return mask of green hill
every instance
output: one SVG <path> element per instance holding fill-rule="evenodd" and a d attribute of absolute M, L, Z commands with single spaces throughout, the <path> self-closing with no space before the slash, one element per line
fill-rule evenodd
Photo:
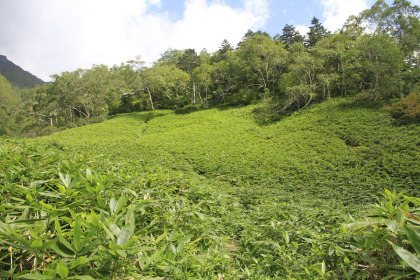
<path fill-rule="evenodd" d="M 5 77 L 0 74 L 0 135 L 13 135 L 18 130 L 15 122 L 13 116 L 19 103 L 20 99 L 18 93 L 13 90 L 11 85 Z"/>
<path fill-rule="evenodd" d="M 29 72 L 24 70 L 20 67 L 13 63 L 12 61 L 8 60 L 6 56 L 0 54 L 0 74 L 2 75 L 15 87 L 23 89 L 24 88 L 32 88 L 36 85 L 43 85 L 44 83 L 43 81 L 35 76 Z"/>
<path fill-rule="evenodd" d="M 1 181 L 3 186 L 0 244 L 19 244 L 13 256 L 16 264 L 25 264 L 27 270 L 51 271 L 49 275 L 88 275 L 95 278 L 137 277 L 148 279 L 329 279 L 381 278 L 397 273 L 414 275 L 409 266 L 401 267 L 389 244 L 380 237 L 385 229 L 378 228 L 370 235 L 347 229 L 342 225 L 366 216 L 385 188 L 402 192 L 413 197 L 419 197 L 419 126 L 395 126 L 388 115 L 370 104 L 358 103 L 344 99 L 332 99 L 303 111 L 297 112 L 269 125 L 258 125 L 255 114 L 258 105 L 224 110 L 214 109 L 179 115 L 166 111 L 123 114 L 102 123 L 66 130 L 46 137 L 28 140 L 1 139 Z M 27 262 L 35 251 L 47 257 L 35 264 Z M 21 237 L 23 232 L 31 232 L 34 241 L 26 241 Z M 395 233 L 391 240 L 397 244 L 398 237 Z M 6 252 L 1 258 L 10 260 Z M 10 268 L 4 261 L 1 268 Z M 43 231 L 44 225 L 50 233 Z"/>

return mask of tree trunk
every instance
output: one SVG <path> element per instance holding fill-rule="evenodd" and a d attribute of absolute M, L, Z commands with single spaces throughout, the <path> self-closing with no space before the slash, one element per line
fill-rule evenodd
<path fill-rule="evenodd" d="M 154 109 L 154 107 L 152 98 L 151 93 L 149 87 L 147 87 L 147 91 L 149 96 L 149 98 L 151 105 L 153 111 Z"/>
<path fill-rule="evenodd" d="M 193 103 L 196 104 L 196 86 L 194 80 L 193 81 Z"/>

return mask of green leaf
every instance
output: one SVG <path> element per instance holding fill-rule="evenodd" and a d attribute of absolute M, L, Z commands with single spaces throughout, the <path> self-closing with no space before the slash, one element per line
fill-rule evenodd
<path fill-rule="evenodd" d="M 420 255 L 420 237 L 411 227 L 406 224 L 404 224 L 403 228 L 410 242 L 410 243 L 418 254 Z"/>
<path fill-rule="evenodd" d="M 115 239 L 114 235 L 113 234 L 105 225 L 106 224 L 102 224 L 103 228 L 110 239 L 110 240 L 114 241 Z"/>
<path fill-rule="evenodd" d="M 58 220 L 57 218 L 55 221 L 54 220 L 56 232 L 60 235 L 62 235 L 62 233 L 61 226 Z"/>
<path fill-rule="evenodd" d="M 50 246 L 56 253 L 63 257 L 73 257 L 75 254 L 75 252 L 61 243 L 56 242 Z"/>
<path fill-rule="evenodd" d="M 118 236 L 117 243 L 117 245 L 122 246 L 129 241 L 132 235 L 134 230 L 134 226 L 131 224 L 129 224 L 125 226 Z"/>
<path fill-rule="evenodd" d="M 367 227 L 375 225 L 382 223 L 378 221 L 362 221 L 360 222 L 356 222 L 348 224 L 346 225 L 350 228 L 356 228 Z"/>
<path fill-rule="evenodd" d="M 87 257 L 85 256 L 81 256 L 80 258 L 79 256 L 71 266 L 70 269 L 73 269 L 82 264 L 86 261 Z"/>
<path fill-rule="evenodd" d="M 101 224 L 99 218 L 93 210 L 92 208 L 91 213 L 91 218 L 94 225 L 98 227 Z"/>
<path fill-rule="evenodd" d="M 68 275 L 69 271 L 66 265 L 61 262 L 58 262 L 56 269 L 56 271 L 60 276 L 62 278 L 66 278 Z"/>
<path fill-rule="evenodd" d="M 153 254 L 152 255 L 147 261 L 145 265 L 145 267 L 147 267 L 156 259 L 163 253 L 166 248 L 166 246 L 164 246 L 158 251 L 157 251 Z"/>
<path fill-rule="evenodd" d="M 285 231 L 283 231 L 283 237 L 286 243 L 288 244 L 290 241 L 290 239 L 288 233 Z"/>
<path fill-rule="evenodd" d="M 112 214 L 114 214 L 115 209 L 116 201 L 114 197 L 113 196 L 110 200 L 109 205 L 111 213 Z"/>
<path fill-rule="evenodd" d="M 75 276 L 67 277 L 67 279 L 73 279 L 88 280 L 94 280 L 96 279 L 88 275 L 78 275 L 80 276 Z"/>
<path fill-rule="evenodd" d="M 325 261 L 323 261 L 321 265 L 321 270 L 322 274 L 325 274 L 326 272 L 326 268 Z"/>
<path fill-rule="evenodd" d="M 385 219 L 384 221 L 385 225 L 389 228 L 388 229 L 395 233 L 399 232 L 398 231 L 398 227 L 399 227 L 396 220 Z"/>
<path fill-rule="evenodd" d="M 127 225 L 129 223 L 133 223 L 133 224 L 135 223 L 134 214 L 134 206 L 131 204 L 128 208 L 128 210 L 125 217 L 125 224 Z"/>
<path fill-rule="evenodd" d="M 53 209 L 53 206 L 42 201 L 39 201 L 39 205 L 40 204 L 44 207 L 50 210 Z"/>
<path fill-rule="evenodd" d="M 128 257 L 127 256 L 127 254 L 125 250 L 116 250 L 117 254 L 124 258 Z"/>
<path fill-rule="evenodd" d="M 86 184 L 86 188 L 88 192 L 92 194 L 96 194 L 95 189 L 94 189 L 91 187 L 87 185 Z"/>
<path fill-rule="evenodd" d="M 31 274 L 26 274 L 22 275 L 16 278 L 29 279 L 53 279 L 56 277 L 54 276 L 47 275 Z"/>
<path fill-rule="evenodd" d="M 97 187 L 95 189 L 96 194 L 98 194 L 104 187 L 102 183 L 98 183 Z"/>
<path fill-rule="evenodd" d="M 167 236 L 167 233 L 165 229 L 164 233 L 163 233 L 156 239 L 155 244 L 159 243 L 159 242 Z"/>
<path fill-rule="evenodd" d="M 121 249 L 121 247 L 112 241 L 108 243 L 109 248 L 113 250 L 117 250 Z"/>
<path fill-rule="evenodd" d="M 110 229 L 113 235 L 118 236 L 120 235 L 121 231 L 121 229 L 115 224 L 111 222 L 108 222 L 109 229 Z"/>
<path fill-rule="evenodd" d="M 79 252 L 79 255 L 84 255 L 89 253 L 90 255 L 94 254 L 94 252 L 93 247 L 94 249 L 96 245 L 100 243 L 100 240 L 96 240 L 92 242 L 91 242 Z"/>
<path fill-rule="evenodd" d="M 79 251 L 81 249 L 80 246 L 81 234 L 81 230 L 80 217 L 78 216 L 76 216 L 74 224 L 73 242 L 74 246 L 76 250 L 77 251 Z"/>
<path fill-rule="evenodd" d="M 411 267 L 415 270 L 420 273 L 420 259 L 415 256 L 415 255 L 400 247 L 396 245 L 391 242 L 389 242 L 392 246 L 395 252 Z"/>
<path fill-rule="evenodd" d="M 103 200 L 100 195 L 97 195 L 97 201 L 100 207 L 103 208 L 105 207 L 105 204 Z"/>
<path fill-rule="evenodd" d="M 66 188 L 61 184 L 57 184 L 58 188 L 60 192 L 60 193 L 65 194 L 66 192 Z"/>
<path fill-rule="evenodd" d="M 117 214 L 121 209 L 125 202 L 125 196 L 123 195 L 122 194 L 115 206 L 114 210 L 114 214 Z"/>
<path fill-rule="evenodd" d="M 404 198 L 409 201 L 415 204 L 420 206 L 420 198 L 413 197 L 409 197 L 404 195 Z"/>
<path fill-rule="evenodd" d="M 68 188 L 68 185 L 66 180 L 61 172 L 59 172 L 59 177 L 61 181 L 64 185 L 64 186 Z"/>
<path fill-rule="evenodd" d="M 42 244 L 42 240 L 38 239 L 35 240 L 31 243 L 30 247 L 34 249 L 41 247 L 43 243 Z"/>

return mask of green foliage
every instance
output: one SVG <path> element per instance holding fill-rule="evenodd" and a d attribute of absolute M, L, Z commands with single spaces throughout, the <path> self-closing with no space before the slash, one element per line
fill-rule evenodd
<path fill-rule="evenodd" d="M 397 123 L 402 124 L 412 123 L 416 123 L 420 122 L 420 93 L 412 93 L 407 96 L 393 103 L 389 106 L 385 106 L 384 109 L 395 119 Z"/>
<path fill-rule="evenodd" d="M 254 112 L 260 105 L 224 110 L 212 109 L 181 115 L 162 110 L 118 115 L 103 123 L 67 130 L 42 138 L 21 140 L 2 138 L 0 146 L 0 264 L 3 277 L 38 279 L 66 278 L 95 279 L 135 278 L 208 279 L 314 279 L 367 278 L 375 275 L 390 276 L 405 265 L 405 274 L 412 273 L 408 264 L 401 263 L 403 259 L 418 253 L 404 241 L 416 238 L 408 228 L 407 233 L 400 232 L 401 239 L 389 239 L 403 256 L 399 257 L 390 243 L 368 227 L 366 232 L 354 231 L 341 225 L 350 223 L 349 214 L 356 219 L 362 218 L 381 190 L 388 187 L 404 192 L 410 197 L 419 197 L 416 183 L 419 179 L 418 126 L 393 126 L 391 118 L 370 103 L 357 103 L 344 99 L 331 99 L 323 103 L 285 116 L 277 122 L 260 126 L 255 120 Z M 395 206 L 409 212 L 413 210 L 413 204 Z M 389 254 L 389 264 L 381 257 Z M 415 258 L 407 261 L 415 266 Z M 381 229 L 379 234 L 390 235 Z"/>
<path fill-rule="evenodd" d="M 353 245 L 356 249 L 352 255 L 354 264 L 348 269 L 356 272 L 360 275 L 365 275 L 371 278 L 392 279 L 390 278 L 414 277 L 418 278 L 420 271 L 420 217 L 418 214 L 420 204 L 420 200 L 416 197 L 411 197 L 385 189 L 382 194 L 383 198 L 378 205 L 373 205 L 373 211 L 366 220 L 353 222 L 347 226 L 352 229 L 359 229 L 353 233 L 352 240 Z"/>
<path fill-rule="evenodd" d="M 5 77 L 0 74 L 0 131 L 0 135 L 10 135 L 8 136 L 19 134 L 20 130 L 20 126 L 17 124 L 16 118 L 18 106 L 20 99 L 18 93 L 12 89 L 12 85 L 7 81 Z"/>
<path fill-rule="evenodd" d="M 23 69 L 7 59 L 7 57 L 3 55 L 0 55 L 0 75 L 4 76 L 14 87 L 22 89 L 27 88 L 32 88 L 38 85 L 43 85 L 44 83 L 43 81 L 27 71 L 23 70 Z"/>

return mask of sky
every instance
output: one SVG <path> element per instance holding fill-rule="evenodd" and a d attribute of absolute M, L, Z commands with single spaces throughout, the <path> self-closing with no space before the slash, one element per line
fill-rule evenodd
<path fill-rule="evenodd" d="M 249 29 L 255 31 L 259 30 L 268 32 L 272 36 L 282 33 L 283 27 L 287 24 L 295 26 L 302 34 L 306 33 L 313 17 L 317 17 L 329 31 L 334 31 L 341 27 L 349 15 L 356 15 L 373 4 L 375 0 L 151 0 L 0 0 L 0 55 L 6 55 L 11 61 L 45 81 L 51 81 L 51 75 L 82 68 L 86 69 L 101 64 L 112 66 L 131 60 L 138 56 L 149 65 L 155 61 L 168 49 L 195 49 L 197 53 L 205 49 L 209 52 L 215 52 L 226 38 L 234 47 Z M 420 5 L 420 0 L 412 0 L 413 4 Z M 391 5 L 391 0 L 385 1 Z"/>

